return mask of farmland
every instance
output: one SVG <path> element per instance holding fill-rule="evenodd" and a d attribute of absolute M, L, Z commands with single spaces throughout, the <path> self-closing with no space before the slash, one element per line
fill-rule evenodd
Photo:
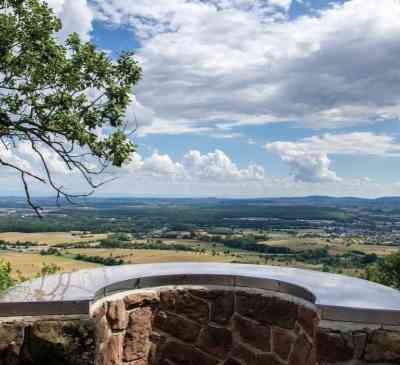
<path fill-rule="evenodd" d="M 0 233 L 0 240 L 2 240 L 13 243 L 20 242 L 27 242 L 27 241 L 39 244 L 40 245 L 55 245 L 65 243 L 72 243 L 85 242 L 97 240 L 105 238 L 107 236 L 104 234 L 87 234 L 80 232 L 48 232 L 32 233 L 10 232 Z"/>
<path fill-rule="evenodd" d="M 367 267 L 377 262 L 385 256 L 400 251 L 400 223 L 395 206 L 377 208 L 374 204 L 359 202 L 354 206 L 347 203 L 317 205 L 313 203 L 308 204 L 282 205 L 282 200 L 273 201 L 253 200 L 248 201 L 196 199 L 107 199 L 99 200 L 93 199 L 80 206 L 47 206 L 44 219 L 40 220 L 33 215 L 27 215 L 27 208 L 10 207 L 10 199 L 2 210 L 4 214 L 0 218 L 0 257 L 12 264 L 14 276 L 35 277 L 43 271 L 43 266 L 53 265 L 53 271 L 71 271 L 104 265 L 113 265 L 164 262 L 221 262 L 263 264 L 305 268 L 340 273 L 348 275 L 363 276 Z"/>
<path fill-rule="evenodd" d="M 37 276 L 41 274 L 41 271 L 44 265 L 56 265 L 63 272 L 68 272 L 75 271 L 87 268 L 93 268 L 98 267 L 101 265 L 86 262 L 82 262 L 75 260 L 62 257 L 47 256 L 43 256 L 39 254 L 15 252 L 9 251 L 7 252 L 0 252 L 1 258 L 11 263 L 13 268 L 12 275 L 15 279 L 22 277 L 29 279 Z"/>
<path fill-rule="evenodd" d="M 233 258 L 233 257 L 222 255 L 213 255 L 205 253 L 197 253 L 177 251 L 147 250 L 123 249 L 74 249 L 67 252 L 71 254 L 75 255 L 79 254 L 88 256 L 93 255 L 104 257 L 108 257 L 121 258 L 128 264 L 154 263 L 159 262 L 230 262 Z"/>

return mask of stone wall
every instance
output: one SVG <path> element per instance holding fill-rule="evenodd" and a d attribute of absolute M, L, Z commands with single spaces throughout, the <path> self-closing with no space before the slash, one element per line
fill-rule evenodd
<path fill-rule="evenodd" d="M 0 320 L 0 365 L 86 365 L 93 364 L 93 358 L 95 350 L 95 327 L 93 321 L 88 318 L 78 317 L 67 317 L 60 319 L 60 317 L 52 317 L 32 318 L 20 317 L 22 318 L 4 319 Z"/>
<path fill-rule="evenodd" d="M 258 290 L 232 289 L 221 287 L 168 287 L 155 290 L 112 296 L 98 304 L 93 315 L 96 321 L 98 337 L 96 357 L 98 365 L 126 364 L 145 365 L 220 365 L 260 364 L 271 365 L 316 365 L 315 339 L 318 316 L 315 306 L 287 295 Z"/>
<path fill-rule="evenodd" d="M 400 328 L 396 327 L 325 321 L 320 321 L 315 306 L 291 296 L 268 291 L 211 286 L 207 287 L 186 286 L 182 287 L 166 287 L 120 293 L 104 298 L 93 305 L 91 317 L 68 317 L 0 318 L 0 365 L 195 365 L 335 365 L 400 364 Z"/>
<path fill-rule="evenodd" d="M 400 364 L 400 327 L 374 325 L 340 322 L 322 321 L 319 326 L 317 336 L 318 360 L 320 365 L 326 365 L 330 364 L 341 365 L 359 365 L 376 364 L 380 365 L 391 364 Z"/>

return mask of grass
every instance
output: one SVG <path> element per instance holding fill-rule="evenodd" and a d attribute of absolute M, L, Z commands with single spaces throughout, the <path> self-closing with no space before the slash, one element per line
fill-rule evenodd
<path fill-rule="evenodd" d="M 271 239 L 266 241 L 260 242 L 260 244 L 264 244 L 272 246 L 283 247 L 287 247 L 295 251 L 312 250 L 323 248 L 327 248 L 331 255 L 340 255 L 352 250 L 359 251 L 369 254 L 374 253 L 379 256 L 384 256 L 398 251 L 400 249 L 394 246 L 376 245 L 364 245 L 362 239 L 358 240 L 351 240 L 357 243 L 350 243 L 341 238 L 308 237 L 295 237 L 285 234 L 274 234 L 270 235 Z"/>
<path fill-rule="evenodd" d="M 60 267 L 62 272 L 68 272 L 75 271 L 87 268 L 93 268 L 98 267 L 101 265 L 74 260 L 69 258 L 54 256 L 43 256 L 39 254 L 14 252 L 10 251 L 0 251 L 0 258 L 11 263 L 13 271 L 12 276 L 16 279 L 18 276 L 17 271 L 24 277 L 29 279 L 34 277 L 41 272 L 42 264 L 54 264 Z"/>
<path fill-rule="evenodd" d="M 65 252 L 70 255 L 82 254 L 90 256 L 95 256 L 108 257 L 110 256 L 123 258 L 126 263 L 136 264 L 163 262 L 231 262 L 234 258 L 230 256 L 216 255 L 177 251 L 144 250 L 124 249 L 72 249 Z M 12 276 L 17 279 L 20 276 L 29 279 L 36 277 L 41 272 L 42 264 L 54 264 L 61 268 L 61 272 L 70 272 L 83 269 L 100 267 L 100 265 L 83 261 L 74 260 L 72 257 L 46 256 L 29 252 L 0 251 L 0 258 L 11 263 L 13 271 Z"/>
<path fill-rule="evenodd" d="M 361 251 L 370 254 L 374 253 L 379 256 L 383 256 L 398 252 L 399 251 L 399 247 L 392 246 L 376 245 L 353 244 L 353 245 L 348 246 L 347 248 L 351 250 Z"/>
<path fill-rule="evenodd" d="M 301 237 L 285 236 L 281 235 L 278 237 L 273 237 L 272 239 L 265 241 L 259 243 L 264 244 L 271 246 L 282 247 L 287 247 L 295 251 L 312 250 L 323 248 L 329 245 L 329 244 L 325 239 L 321 238 L 305 238 Z"/>
<path fill-rule="evenodd" d="M 136 264 L 146 263 L 167 262 L 229 262 L 235 259 L 231 256 L 217 255 L 213 256 L 212 254 L 181 251 L 146 250 L 124 249 L 71 249 L 66 252 L 73 255 L 80 254 L 90 256 L 110 257 L 121 258 L 127 263 Z"/>
<path fill-rule="evenodd" d="M 7 233 L 0 233 L 0 240 L 3 240 L 14 243 L 18 241 L 28 241 L 35 242 L 42 245 L 55 245 L 65 243 L 73 243 L 84 242 L 102 239 L 108 236 L 105 234 L 73 234 L 70 232 L 56 232 L 34 233 L 5 232 Z"/>

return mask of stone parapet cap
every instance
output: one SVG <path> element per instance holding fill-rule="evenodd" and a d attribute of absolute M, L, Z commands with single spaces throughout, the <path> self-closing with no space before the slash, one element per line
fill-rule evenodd
<path fill-rule="evenodd" d="M 344 276 L 299 269 L 256 265 L 209 263 L 165 263 L 161 264 L 128 265 L 57 274 L 24 283 L 8 291 L 0 297 L 0 316 L 89 314 L 90 303 L 115 293 L 137 289 L 173 285 L 218 285 L 236 287 L 257 288 L 285 293 L 315 303 L 319 309 L 324 320 L 366 323 L 386 325 L 400 325 L 400 292 L 390 288 L 363 280 Z"/>

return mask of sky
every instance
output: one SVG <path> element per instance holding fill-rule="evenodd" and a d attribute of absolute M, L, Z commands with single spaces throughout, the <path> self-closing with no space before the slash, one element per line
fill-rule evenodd
<path fill-rule="evenodd" d="M 64 24 L 59 36 L 62 41 L 72 30 L 115 58 L 124 50 L 133 50 L 143 70 L 143 78 L 133 90 L 126 117 L 128 122 L 137 119 L 139 127 L 133 139 L 139 148 L 129 163 L 116 173 L 120 178 L 98 190 L 98 195 L 225 197 L 258 197 L 320 195 L 376 197 L 400 194 L 400 48 L 400 0 L 351 0 L 345 1 L 295 0 L 47 0 Z M 17 180 L 3 172 L 0 176 L 2 195 L 21 192 Z M 69 183 L 72 190 L 81 188 L 77 176 L 65 176 L 56 159 L 53 166 L 58 178 Z M 8 157 L 30 165 L 29 153 L 21 146 Z M 37 194 L 46 194 L 46 187 L 35 187 Z"/>

